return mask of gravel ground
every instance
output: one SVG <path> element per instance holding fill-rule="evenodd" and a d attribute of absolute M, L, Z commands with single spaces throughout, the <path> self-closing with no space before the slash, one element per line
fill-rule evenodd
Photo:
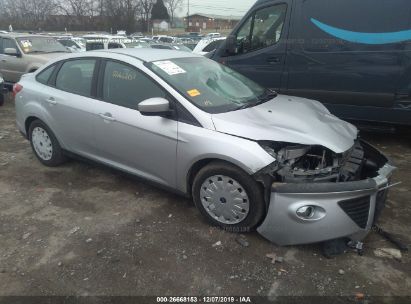
<path fill-rule="evenodd" d="M 73 160 L 58 168 L 46 168 L 35 159 L 28 142 L 16 131 L 13 104 L 10 100 L 0 110 L 0 295 L 243 295 L 276 297 L 285 295 L 370 296 L 394 295 L 411 296 L 411 271 L 409 254 L 381 257 L 381 249 L 395 247 L 373 232 L 367 237 L 364 257 L 352 251 L 333 259 L 324 259 L 318 245 L 285 247 L 277 247 L 255 233 L 242 236 L 247 243 L 236 240 L 239 236 L 208 227 L 189 200 L 156 188 L 122 173 L 93 164 Z M 399 168 L 393 179 L 404 182 L 391 192 L 380 222 L 383 228 L 393 233 L 407 245 L 411 239 L 410 217 L 411 213 L 411 133 L 398 134 L 362 134 L 391 157 Z M 274 254 L 284 260 L 273 264 L 266 254 Z"/>

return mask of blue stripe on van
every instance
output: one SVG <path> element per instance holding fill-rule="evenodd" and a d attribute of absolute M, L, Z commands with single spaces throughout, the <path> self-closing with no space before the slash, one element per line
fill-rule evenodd
<path fill-rule="evenodd" d="M 388 44 L 401 42 L 411 40 L 411 30 L 407 30 L 395 32 L 383 33 L 370 33 L 356 32 L 340 29 L 323 23 L 311 17 L 311 21 L 319 28 L 325 32 L 335 37 L 348 41 L 356 43 L 369 44 L 373 45 L 384 44 Z"/>

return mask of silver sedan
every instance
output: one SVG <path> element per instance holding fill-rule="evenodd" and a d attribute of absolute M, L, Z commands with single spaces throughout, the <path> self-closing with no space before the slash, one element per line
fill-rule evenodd
<path fill-rule="evenodd" d="M 384 204 L 391 175 L 394 168 L 380 152 L 358 138 L 358 131 L 354 126 L 335 117 L 322 104 L 311 100 L 281 95 L 262 87 L 227 67 L 205 58 L 189 53 L 173 51 L 134 49 L 111 50 L 72 54 L 55 60 L 34 73 L 24 75 L 19 83 L 15 85 L 17 124 L 20 130 L 30 141 L 35 155 L 46 166 L 58 166 L 69 156 L 75 154 L 135 175 L 192 197 L 201 214 L 212 224 L 233 232 L 244 232 L 256 229 L 266 238 L 280 245 L 311 243 L 341 238 L 359 241 L 365 237 Z"/>

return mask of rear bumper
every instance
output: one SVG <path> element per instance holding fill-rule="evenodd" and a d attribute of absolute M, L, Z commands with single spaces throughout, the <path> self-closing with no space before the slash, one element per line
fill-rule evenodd
<path fill-rule="evenodd" d="M 386 199 L 390 179 L 395 168 L 387 161 L 378 171 L 378 176 L 354 182 L 334 183 L 290 184 L 273 184 L 271 197 L 267 215 L 261 226 L 257 229 L 260 234 L 277 245 L 290 245 L 314 243 L 345 237 L 358 241 L 362 240 L 371 229 Z M 314 206 L 316 211 L 311 219 L 303 219 L 297 215 L 297 210 L 304 206 Z M 378 151 L 372 147 L 374 156 Z"/>

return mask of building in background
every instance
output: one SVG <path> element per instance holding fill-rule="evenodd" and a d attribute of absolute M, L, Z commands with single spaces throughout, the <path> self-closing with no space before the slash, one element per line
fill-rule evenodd
<path fill-rule="evenodd" d="M 212 30 L 218 31 L 231 29 L 243 18 L 239 16 L 226 16 L 206 14 L 194 14 L 184 18 L 186 26 L 188 32 L 199 32 L 203 31 Z"/>
<path fill-rule="evenodd" d="M 152 20 L 152 26 L 154 31 L 159 32 L 165 31 L 169 31 L 170 27 L 170 23 L 166 20 Z"/>

